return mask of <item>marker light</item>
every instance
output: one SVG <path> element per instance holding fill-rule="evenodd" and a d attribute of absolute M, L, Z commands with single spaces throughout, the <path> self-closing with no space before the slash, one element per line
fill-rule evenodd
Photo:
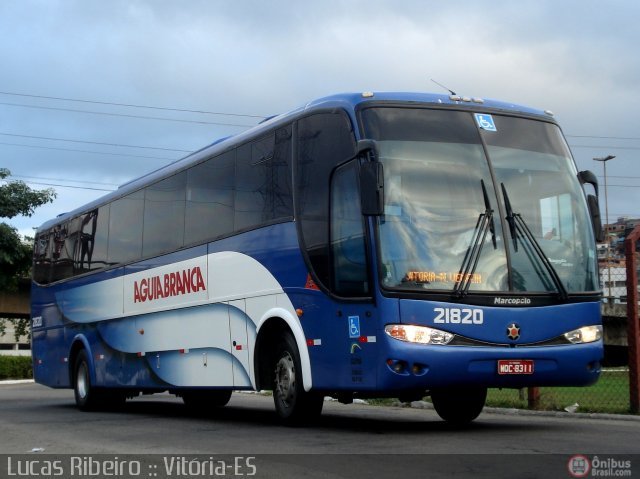
<path fill-rule="evenodd" d="M 385 327 L 385 332 L 391 337 L 398 340 L 413 343 L 437 345 L 446 345 L 454 338 L 454 334 L 431 328 L 422 326 L 398 324 L 390 324 Z"/>
<path fill-rule="evenodd" d="M 567 340 L 574 344 L 589 343 L 597 341 L 601 339 L 602 335 L 603 329 L 601 325 L 596 325 L 592 326 L 587 326 L 565 333 L 564 336 Z"/>

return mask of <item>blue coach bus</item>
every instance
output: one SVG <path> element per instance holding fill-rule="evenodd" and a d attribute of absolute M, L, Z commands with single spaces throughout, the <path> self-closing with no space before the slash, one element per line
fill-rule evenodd
<path fill-rule="evenodd" d="M 368 92 L 327 97 L 268 120 L 246 132 L 214 144 L 125 185 L 99 199 L 42 225 L 36 235 L 33 266 L 32 317 L 34 376 L 37 382 L 55 388 L 73 388 L 78 408 L 88 410 L 120 403 L 141 393 L 168 392 L 181 396 L 188 407 L 205 410 L 226 405 L 233 390 L 272 390 L 277 414 L 287 424 L 319 416 L 326 395 L 347 403 L 355 397 L 397 397 L 406 402 L 430 395 L 437 413 L 450 423 L 469 423 L 483 411 L 487 388 L 590 385 L 598 379 L 603 351 L 595 236 L 601 232 L 595 175 L 578 171 L 553 114 L 494 101 L 448 95 Z"/>

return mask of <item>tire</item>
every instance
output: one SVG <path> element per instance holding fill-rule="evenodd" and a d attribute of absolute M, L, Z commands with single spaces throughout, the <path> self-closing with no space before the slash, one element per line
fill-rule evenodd
<path fill-rule="evenodd" d="M 232 390 L 205 390 L 189 391 L 182 393 L 182 398 L 185 405 L 191 410 L 199 412 L 203 412 L 224 407 L 229 401 L 232 394 Z"/>
<path fill-rule="evenodd" d="M 324 396 L 314 392 L 306 392 L 303 386 L 301 362 L 296 342 L 292 334 L 287 332 L 283 336 L 277 346 L 274 365 L 274 382 L 273 395 L 276 412 L 281 422 L 287 425 L 301 425 L 312 421 L 320 416 L 323 406 Z"/>
<path fill-rule="evenodd" d="M 461 426 L 469 424 L 479 416 L 483 409 L 485 404 L 487 392 L 487 388 L 453 388 L 451 389 L 440 389 L 431 391 L 431 396 L 434 407 L 438 415 L 444 420 L 453 425 Z"/>
<path fill-rule="evenodd" d="M 78 354 L 75 361 L 73 378 L 75 402 L 78 408 L 83 411 L 88 411 L 95 410 L 100 406 L 99 394 L 91 383 L 90 372 L 90 367 L 85 350 L 81 350 Z"/>
<path fill-rule="evenodd" d="M 78 354 L 75 361 L 73 381 L 75 401 L 78 408 L 83 411 L 94 411 L 102 409 L 117 409 L 123 405 L 126 400 L 126 396 L 123 391 L 116 389 L 106 389 L 96 388 L 91 382 L 89 361 L 85 350 L 81 350 Z"/>

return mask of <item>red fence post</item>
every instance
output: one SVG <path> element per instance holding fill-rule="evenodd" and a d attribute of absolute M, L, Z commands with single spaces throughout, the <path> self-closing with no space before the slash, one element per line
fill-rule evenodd
<path fill-rule="evenodd" d="M 628 336 L 628 349 L 630 401 L 630 406 L 631 412 L 636 413 L 640 412 L 640 332 L 638 312 L 638 284 L 636 254 L 636 243 L 640 238 L 640 226 L 636 226 L 633 231 L 629 234 L 625 240 L 626 268 L 627 304 Z"/>

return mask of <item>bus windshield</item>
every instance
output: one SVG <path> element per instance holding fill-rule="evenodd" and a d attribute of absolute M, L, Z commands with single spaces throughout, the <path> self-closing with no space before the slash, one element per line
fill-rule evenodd
<path fill-rule="evenodd" d="M 378 222 L 379 254 L 383 288 L 412 291 L 447 291 L 452 293 L 495 292 L 572 293 L 597 291 L 595 248 L 584 198 L 569 151 L 557 126 L 547 122 L 506 116 L 437 109 L 377 107 L 361 111 L 366 136 L 378 140 L 380 160 L 384 164 L 385 188 L 385 212 Z"/>

